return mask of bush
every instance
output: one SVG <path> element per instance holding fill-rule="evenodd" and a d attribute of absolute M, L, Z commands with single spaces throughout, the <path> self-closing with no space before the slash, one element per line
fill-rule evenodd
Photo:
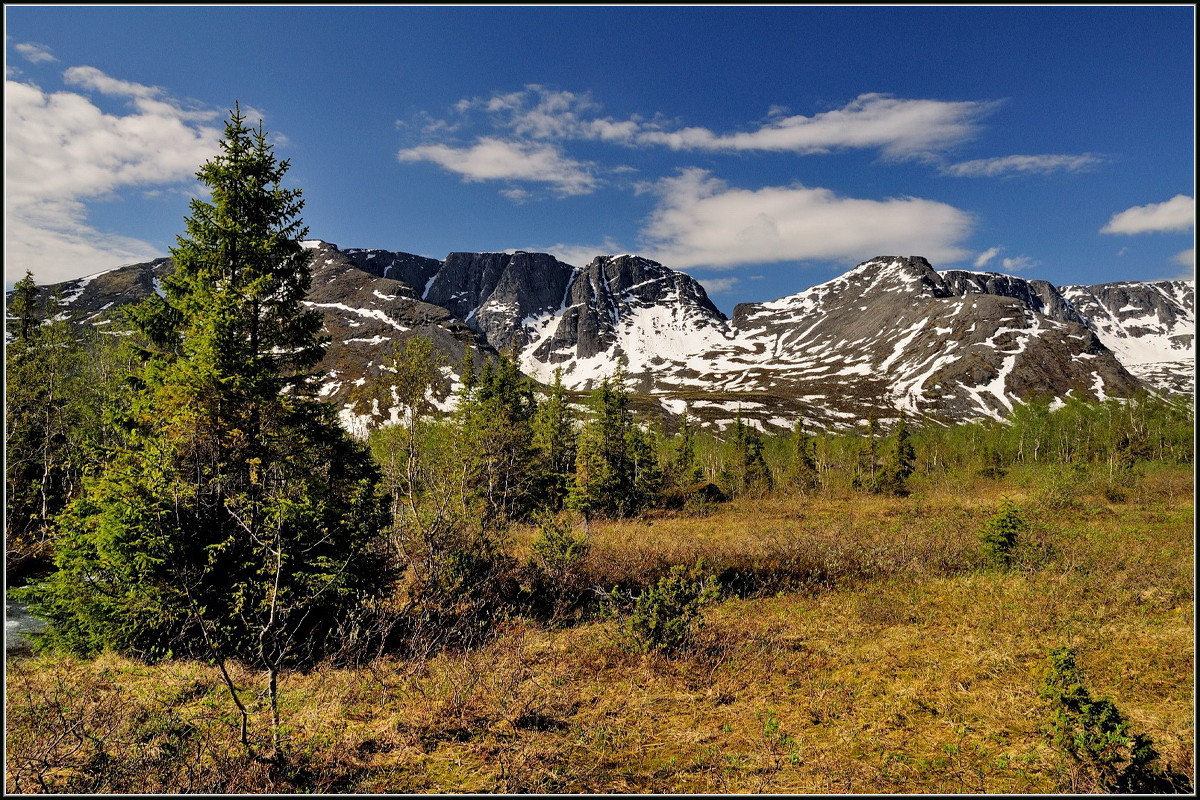
<path fill-rule="evenodd" d="M 1068 757 L 1072 768 L 1066 788 L 1073 792 L 1112 792 L 1131 793 L 1180 791 L 1176 783 L 1187 783 L 1186 778 L 1164 772 L 1153 763 L 1160 757 L 1150 737 L 1132 732 L 1123 715 L 1111 701 L 1105 698 L 1094 698 L 1084 684 L 1085 677 L 1077 665 L 1075 652 L 1067 647 L 1050 651 L 1050 664 L 1039 693 L 1040 697 L 1049 704 L 1052 714 L 1049 731 L 1053 745 Z"/>
<path fill-rule="evenodd" d="M 534 575 L 535 593 L 540 599 L 548 598 L 553 620 L 558 620 L 579 598 L 583 590 L 579 570 L 591 547 L 587 535 L 574 532 L 560 517 L 547 513 L 539 520 L 539 533 L 532 543 L 528 566 Z"/>
<path fill-rule="evenodd" d="M 711 509 L 714 504 L 728 502 L 728 497 L 715 483 L 701 481 L 685 486 L 677 486 L 666 489 L 662 494 L 661 505 L 665 508 L 671 510 L 698 511 L 702 513 Z"/>
<path fill-rule="evenodd" d="M 1039 483 L 1035 495 L 1037 503 L 1046 509 L 1056 511 L 1077 510 L 1083 508 L 1082 499 L 1083 490 L 1088 476 L 1088 466 L 1080 461 L 1074 461 L 1069 466 L 1057 464 L 1049 468 Z"/>
<path fill-rule="evenodd" d="M 1010 499 L 1005 498 L 996 514 L 985 522 L 980 535 L 986 558 L 993 565 L 1006 568 L 1011 565 L 1018 540 L 1028 531 L 1028 525 L 1017 506 Z"/>
<path fill-rule="evenodd" d="M 682 565 L 673 566 L 669 573 L 639 595 L 635 602 L 628 624 L 628 631 L 632 634 L 636 649 L 642 652 L 654 651 L 673 652 L 686 647 L 703 626 L 702 607 L 718 598 L 720 591 L 715 576 L 705 576 L 705 563 L 700 560 L 690 569 Z"/>

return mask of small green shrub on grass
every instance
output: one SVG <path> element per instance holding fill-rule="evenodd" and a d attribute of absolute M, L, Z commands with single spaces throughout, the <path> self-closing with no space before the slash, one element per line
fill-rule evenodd
<path fill-rule="evenodd" d="M 634 648 L 642 652 L 657 651 L 670 653 L 686 647 L 703 626 L 702 607 L 718 598 L 720 590 L 715 576 L 705 574 L 705 563 L 700 559 L 692 568 L 676 564 L 668 574 L 646 589 L 637 597 L 626 627 L 634 641 Z"/>
<path fill-rule="evenodd" d="M 561 517 L 546 513 L 539 521 L 539 533 L 531 544 L 531 552 L 528 564 L 534 575 L 538 593 L 550 600 L 552 621 L 558 621 L 578 599 L 583 590 L 580 574 L 580 568 L 590 549 L 590 543 L 586 533 L 575 532 Z"/>
<path fill-rule="evenodd" d="M 1084 684 L 1085 676 L 1076 663 L 1076 654 L 1071 648 L 1060 648 L 1050 651 L 1050 664 L 1039 692 L 1040 697 L 1049 704 L 1052 715 L 1049 732 L 1053 745 L 1069 758 L 1071 770 L 1066 787 L 1071 791 L 1137 793 L 1182 791 L 1177 785 L 1182 777 L 1165 772 L 1155 764 L 1159 756 L 1150 737 L 1132 732 L 1128 723 L 1112 701 L 1105 698 L 1094 698 Z"/>
<path fill-rule="evenodd" d="M 1008 498 L 1004 498 L 997 513 L 985 522 L 980 534 L 985 556 L 991 565 L 1004 568 L 1009 567 L 1013 561 L 1014 553 L 1020 539 L 1028 530 L 1028 525 L 1017 505 Z"/>

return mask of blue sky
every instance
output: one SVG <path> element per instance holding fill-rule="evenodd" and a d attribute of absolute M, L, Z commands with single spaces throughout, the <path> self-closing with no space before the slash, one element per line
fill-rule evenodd
<path fill-rule="evenodd" d="M 8 5 L 6 9 L 5 285 L 31 269 L 39 283 L 60 281 L 168 253 L 199 188 L 193 172 L 215 150 L 223 119 L 236 100 L 267 128 L 281 157 L 292 161 L 288 184 L 303 189 L 310 235 L 347 247 L 383 248 L 442 258 L 450 251 L 536 250 L 582 265 L 596 254 L 638 253 L 694 275 L 727 314 L 737 302 L 771 300 L 816 285 L 876 255 L 924 255 L 938 268 L 985 269 L 1066 284 L 1194 276 L 1195 14 L 1193 6 L 934 7 L 674 6 L 55 7 Z"/>

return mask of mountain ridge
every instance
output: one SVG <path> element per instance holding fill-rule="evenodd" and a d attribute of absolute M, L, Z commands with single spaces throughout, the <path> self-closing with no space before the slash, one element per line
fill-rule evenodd
<path fill-rule="evenodd" d="M 416 335 L 429 336 L 443 355 L 445 382 L 432 399 L 441 406 L 449 402 L 456 378 L 452 369 L 469 346 L 481 357 L 512 351 L 524 372 L 547 384 L 559 370 L 568 389 L 587 391 L 622 367 L 630 387 L 644 394 L 644 404 L 666 417 L 688 411 L 702 422 L 721 429 L 737 414 L 760 428 L 788 428 L 798 419 L 817 427 L 847 427 L 871 416 L 906 414 L 947 423 L 984 417 L 1003 418 L 1021 399 L 1128 396 L 1141 389 L 1186 394 L 1194 389 L 1194 281 L 1127 282 L 1063 287 L 1000 273 L 936 269 L 922 256 L 880 256 L 863 262 L 834 279 L 777 300 L 739 304 L 727 318 L 693 277 L 634 254 L 598 256 L 581 268 L 544 254 L 523 251 L 486 253 L 451 252 L 444 261 L 400 252 L 352 248 L 312 239 L 303 245 L 313 251 L 313 286 L 305 303 L 324 312 L 331 345 L 322 364 L 321 396 L 337 404 L 348 427 L 361 431 L 396 417 L 390 409 L 366 410 L 352 405 L 353 388 L 381 376 L 388 346 Z M 155 259 L 41 289 L 60 292 L 64 316 L 79 324 L 112 325 L 114 309 L 153 292 L 171 259 Z"/>

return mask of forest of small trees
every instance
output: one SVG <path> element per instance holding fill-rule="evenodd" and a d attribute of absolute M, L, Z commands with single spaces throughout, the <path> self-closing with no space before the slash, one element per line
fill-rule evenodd
<path fill-rule="evenodd" d="M 514 608 L 549 617 L 563 614 L 564 565 L 586 548 L 589 523 L 599 518 L 635 517 L 663 509 L 700 516 L 715 503 L 736 496 L 833 490 L 903 496 L 919 480 L 955 472 L 997 476 L 1021 464 L 1052 463 L 1096 469 L 1118 493 L 1125 477 L 1147 460 L 1192 463 L 1193 410 L 1189 401 L 1150 396 L 1096 403 L 1026 402 L 1007 420 L 945 427 L 910 419 L 864 420 L 854 431 L 830 432 L 798 426 L 789 434 L 767 434 L 740 416 L 720 430 L 702 429 L 686 411 L 670 430 L 633 414 L 630 393 L 619 370 L 585 396 L 531 381 L 508 353 L 474 367 L 471 352 L 462 360 L 454 412 L 437 412 L 428 400 L 446 365 L 427 339 L 413 338 L 394 348 L 382 378 L 355 399 L 361 406 L 394 397 L 400 420 L 356 441 L 338 423 L 334 407 L 317 399 L 315 366 L 324 352 L 320 315 L 301 304 L 311 282 L 299 191 L 281 186 L 289 162 L 277 160 L 260 127 L 251 129 L 236 109 L 227 123 L 221 152 L 197 173 L 212 198 L 194 201 L 163 290 L 129 311 L 130 337 L 70 326 L 57 315 L 58 298 L 41 297 L 29 274 L 16 285 L 9 308 L 11 340 L 6 348 L 6 549 L 10 580 L 29 581 L 21 595 L 47 623 L 40 644 L 90 656 L 108 649 L 148 661 L 187 656 L 222 666 L 235 659 L 260 668 L 278 725 L 277 682 L 281 671 L 329 658 L 353 660 L 384 652 L 467 644 L 487 636 L 491 623 Z M 504 546 L 506 531 L 525 523 L 541 530 L 528 564 L 516 564 Z M 251 750 L 242 688 L 226 679 L 230 699 L 242 712 L 242 742 Z"/>

